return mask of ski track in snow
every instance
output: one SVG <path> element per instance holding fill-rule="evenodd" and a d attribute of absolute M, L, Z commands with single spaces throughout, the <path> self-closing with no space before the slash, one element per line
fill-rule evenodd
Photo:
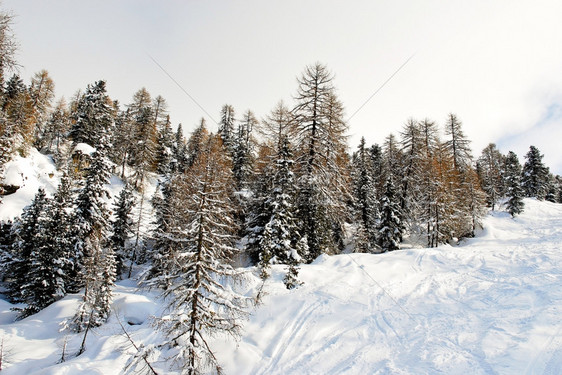
<path fill-rule="evenodd" d="M 313 264 L 301 266 L 300 277 L 304 284 L 295 290 L 287 290 L 282 283 L 284 267 L 273 266 L 272 276 L 265 284 L 263 302 L 252 312 L 239 343 L 219 336 L 209 340 L 226 374 L 244 375 L 319 374 L 562 374 L 562 205 L 526 199 L 526 212 L 514 219 L 504 212 L 493 212 L 485 220 L 485 228 L 476 238 L 465 241 L 456 247 L 447 246 L 431 249 L 410 249 L 378 255 L 358 254 L 319 257 Z M 33 316 L 13 323 L 14 313 L 9 311 L 11 305 L 0 299 L 0 335 L 12 353 L 2 374 L 121 374 L 127 359 L 125 345 L 114 316 L 88 338 L 87 349 L 83 355 L 58 365 L 64 334 L 59 332 L 59 322 L 73 315 L 79 296 L 71 295 Z M 162 313 L 156 294 L 137 290 L 132 282 L 126 280 L 117 285 L 113 304 L 122 320 L 136 324 L 128 328 L 135 339 L 146 344 L 157 343 L 149 316 Z M 260 283 L 258 277 L 249 277 L 246 294 L 253 294 Z M 70 334 L 69 351 L 78 349 L 81 336 Z M 173 374 L 162 361 L 156 364 L 161 373 Z"/>

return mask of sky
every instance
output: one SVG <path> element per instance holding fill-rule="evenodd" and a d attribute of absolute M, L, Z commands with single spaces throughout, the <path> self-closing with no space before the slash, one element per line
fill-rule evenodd
<path fill-rule="evenodd" d="M 530 145 L 538 147 L 552 172 L 562 175 L 562 154 L 559 150 L 562 128 L 562 1 L 483 0 L 465 1 L 452 0 L 342 1 L 319 0 L 177 1 L 122 0 L 118 1 L 45 0 L 3 0 L 0 7 L 15 14 L 14 30 L 19 44 L 20 75 L 27 83 L 38 70 L 46 69 L 55 82 L 57 97 L 70 98 L 75 92 L 100 79 L 106 80 L 109 96 L 127 105 L 137 90 L 144 87 L 154 96 L 161 95 L 167 100 L 173 125 L 181 124 L 188 135 L 204 116 L 213 131 L 224 103 L 232 104 L 239 116 L 250 108 L 259 119 L 265 117 L 281 99 L 290 107 L 297 88 L 297 79 L 308 65 L 318 62 L 326 65 L 333 74 L 338 97 L 344 104 L 349 122 L 350 150 L 355 149 L 362 135 L 369 144 L 382 143 L 389 133 L 398 135 L 407 119 L 430 119 L 442 126 L 450 112 L 459 116 L 476 158 L 489 142 L 496 143 L 502 152 L 515 151 L 522 164 Z"/>

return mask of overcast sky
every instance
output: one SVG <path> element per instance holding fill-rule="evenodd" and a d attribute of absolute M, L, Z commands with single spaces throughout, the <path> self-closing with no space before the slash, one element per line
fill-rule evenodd
<path fill-rule="evenodd" d="M 217 121 L 222 104 L 232 104 L 239 115 L 249 108 L 261 119 L 282 99 L 290 106 L 297 87 L 296 80 L 306 65 L 321 61 L 334 73 L 338 93 L 349 117 L 412 55 L 411 59 L 350 121 L 350 147 L 354 149 L 362 135 L 369 144 L 382 142 L 390 132 L 397 134 L 408 118 L 429 118 L 442 125 L 449 112 L 456 113 L 463 123 L 465 133 L 472 141 L 474 157 L 490 142 L 496 143 L 502 152 L 515 151 L 522 162 L 530 144 L 536 145 L 545 155 L 544 160 L 554 173 L 562 174 L 562 29 L 562 1 L 453 1 L 326 1 L 287 0 L 271 1 L 179 1 L 125 0 L 116 1 L 42 0 L 2 0 L 2 8 L 13 12 L 16 17 L 14 28 L 20 47 L 18 60 L 22 66 L 20 74 L 27 83 L 35 72 L 45 68 L 55 81 L 57 97 L 70 98 L 74 92 L 99 79 L 107 80 L 109 95 L 126 105 L 136 90 L 145 86 L 154 97 L 160 93 L 167 101 L 174 126 L 181 122 L 187 135 L 204 115 L 213 131 L 217 125 L 153 62 L 152 57 Z"/>

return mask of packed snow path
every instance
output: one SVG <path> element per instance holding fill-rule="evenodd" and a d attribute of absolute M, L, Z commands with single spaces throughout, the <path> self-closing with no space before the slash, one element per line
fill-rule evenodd
<path fill-rule="evenodd" d="M 397 251 L 380 255 L 358 254 L 319 257 L 312 265 L 302 266 L 300 277 L 305 284 L 295 290 L 287 291 L 282 283 L 283 267 L 274 267 L 272 276 L 264 285 L 262 302 L 244 325 L 244 333 L 239 343 L 216 336 L 211 343 L 227 374 L 562 374 L 562 205 L 526 200 L 525 213 L 513 219 L 503 212 L 495 212 L 486 218 L 484 231 L 477 237 L 454 247 Z M 0 301 L 0 333 L 10 351 L 11 363 L 5 366 L 5 374 L 121 374 L 127 359 L 126 346 L 114 317 L 89 338 L 86 353 L 58 365 L 64 335 L 58 332 L 58 323 L 74 313 L 77 296 L 70 296 L 39 313 L 20 322 L 12 323 L 13 313 L 8 312 L 9 304 Z M 154 293 L 140 293 L 129 280 L 117 286 L 114 305 L 124 321 L 135 323 L 128 328 L 135 340 L 149 344 L 158 343 L 148 316 L 162 312 Z M 248 294 L 260 288 L 259 278 L 251 277 L 248 284 Z M 171 374 L 165 363 L 159 361 L 156 366 L 162 373 Z M 77 347 L 80 337 L 70 336 L 69 347 Z"/>
<path fill-rule="evenodd" d="M 313 265 L 302 268 L 301 277 L 305 284 L 296 291 L 285 292 L 279 282 L 281 275 L 265 284 L 269 294 L 246 326 L 246 334 L 227 369 L 234 374 L 562 374 L 562 205 L 526 200 L 526 213 L 514 219 L 504 212 L 492 213 L 486 220 L 486 230 L 478 237 L 456 247 L 443 246 L 437 249 L 420 249 L 394 252 L 380 255 L 354 254 L 320 258 Z"/>

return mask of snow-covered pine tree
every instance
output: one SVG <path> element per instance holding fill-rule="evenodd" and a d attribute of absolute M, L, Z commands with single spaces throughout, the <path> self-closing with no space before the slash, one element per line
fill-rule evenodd
<path fill-rule="evenodd" d="M 55 196 L 47 201 L 45 208 L 45 215 L 44 224 L 36 234 L 37 237 L 35 247 L 30 256 L 30 268 L 28 276 L 28 283 L 22 287 L 28 291 L 26 299 L 27 306 L 22 313 L 22 318 L 37 312 L 65 296 L 73 267 L 72 256 L 72 240 L 70 230 L 70 216 L 69 211 L 71 203 L 70 181 L 65 174 L 61 179 Z"/>
<path fill-rule="evenodd" d="M 204 151 L 185 175 L 181 175 L 176 182 L 180 185 L 175 198 L 181 203 L 174 214 L 179 222 L 167 236 L 175 237 L 178 248 L 174 249 L 174 257 L 168 259 L 172 264 L 167 267 L 169 273 L 161 277 L 167 278 L 169 286 L 163 293 L 168 303 L 170 314 L 159 320 L 159 327 L 168 339 L 168 343 L 172 349 L 172 362 L 186 374 L 200 374 L 207 370 L 220 372 L 219 360 L 213 352 L 208 339 L 213 333 L 224 333 L 238 336 L 240 327 L 238 318 L 246 315 L 244 307 L 248 301 L 245 297 L 234 292 L 226 285 L 239 273 L 229 265 L 235 252 L 233 232 L 232 181 L 231 163 L 223 148 L 221 138 L 213 135 L 209 139 Z"/>
<path fill-rule="evenodd" d="M 88 85 L 85 93 L 79 96 L 76 107 L 71 113 L 71 117 L 74 121 L 69 133 L 69 136 L 75 144 L 82 143 L 86 143 L 95 148 L 97 148 L 100 142 L 106 142 L 101 139 L 112 130 L 114 123 L 114 113 L 112 103 L 106 92 L 106 82 L 102 80 L 96 82 L 92 85 Z"/>
<path fill-rule="evenodd" d="M 91 326 L 99 326 L 108 318 L 110 310 L 109 301 L 111 297 L 111 291 L 115 278 L 115 258 L 112 246 L 106 246 L 109 213 L 104 200 L 110 197 L 105 185 L 109 183 L 110 173 L 110 166 L 107 157 L 108 137 L 105 133 L 99 137 L 98 147 L 92 155 L 91 165 L 86 169 L 86 183 L 78 195 L 74 223 L 74 228 L 76 239 L 75 246 L 76 256 L 81 266 L 78 285 L 85 287 L 82 302 L 72 321 L 72 328 L 77 331 L 81 331 Z"/>
<path fill-rule="evenodd" d="M 381 207 L 382 205 L 380 221 L 378 225 L 378 244 L 383 251 L 390 251 L 399 249 L 402 240 L 403 226 L 398 198 L 396 194 L 392 177 L 389 177 L 385 185 L 385 192 L 382 198 Z"/>
<path fill-rule="evenodd" d="M 120 275 L 124 272 L 126 263 L 132 260 L 132 255 L 129 251 L 131 246 L 128 246 L 128 242 L 133 232 L 134 226 L 134 221 L 132 218 L 131 212 L 135 203 L 135 198 L 130 184 L 126 182 L 114 204 L 114 210 L 115 220 L 111 223 L 112 227 L 112 234 L 110 238 L 110 245 L 113 249 L 116 259 L 116 274 Z"/>
<path fill-rule="evenodd" d="M 31 269 L 32 255 L 42 244 L 45 235 L 46 209 L 48 202 L 44 189 L 40 188 L 29 206 L 25 207 L 20 218 L 16 219 L 12 227 L 12 235 L 14 239 L 11 262 L 7 267 L 7 277 L 10 281 L 8 285 L 8 295 L 11 301 L 16 302 L 26 302 L 32 292 L 27 286 L 29 283 L 29 276 Z"/>
<path fill-rule="evenodd" d="M 259 242 L 260 256 L 259 264 L 264 278 L 268 276 L 268 269 L 271 264 L 286 264 L 288 269 L 284 282 L 288 289 L 298 286 L 298 265 L 306 255 L 307 249 L 306 241 L 302 241 L 303 237 L 300 231 L 300 224 L 296 216 L 294 176 L 292 171 L 293 161 L 288 138 L 284 136 L 278 153 L 273 181 L 273 185 L 265 204 L 271 215 L 265 226 Z"/>
<path fill-rule="evenodd" d="M 504 170 L 504 176 L 507 200 L 506 205 L 507 210 L 513 217 L 523 212 L 524 206 L 523 197 L 524 193 L 521 184 L 521 166 L 517 156 L 513 151 L 509 151 L 505 159 Z"/>
<path fill-rule="evenodd" d="M 357 152 L 353 156 L 353 169 L 352 178 L 353 184 L 354 206 L 359 227 L 357 232 L 361 240 L 356 241 L 357 246 L 362 247 L 355 250 L 358 252 L 366 251 L 367 252 L 373 252 L 377 243 L 377 224 L 379 216 L 378 207 L 378 203 L 376 197 L 376 190 L 373 177 L 371 173 L 373 169 L 370 164 L 371 159 L 365 146 L 365 140 L 362 136 Z"/>
<path fill-rule="evenodd" d="M 60 162 L 62 158 L 62 146 L 66 140 L 66 136 L 70 126 L 70 120 L 66 102 L 61 98 L 55 105 L 46 122 L 43 135 L 44 148 L 43 149 L 45 152 L 52 153 L 56 156 L 56 160 Z"/>
<path fill-rule="evenodd" d="M 252 135 L 254 128 L 259 124 L 252 111 L 249 110 L 244 113 L 242 120 L 239 122 L 237 131 L 233 146 L 233 175 L 237 191 L 241 191 L 248 188 L 253 175 L 253 170 L 255 146 L 255 141 Z"/>
<path fill-rule="evenodd" d="M 234 154 L 234 147 L 236 135 L 235 126 L 236 119 L 235 118 L 235 111 L 232 105 L 225 104 L 221 110 L 221 117 L 218 128 L 218 134 L 221 138 L 228 155 L 232 158 Z"/>
<path fill-rule="evenodd" d="M 549 169 L 543 164 L 542 159 L 543 157 L 537 147 L 531 145 L 528 152 L 525 156 L 526 161 L 524 164 L 522 172 L 521 181 L 525 196 L 530 197 L 535 197 L 541 200 L 545 198 L 547 191 Z"/>
<path fill-rule="evenodd" d="M 186 170 L 187 166 L 187 150 L 186 143 L 185 139 L 183 135 L 182 125 L 179 124 L 176 131 L 175 135 L 175 139 L 172 151 L 173 158 L 172 159 L 172 172 L 182 172 Z"/>
<path fill-rule="evenodd" d="M 483 149 L 481 157 L 478 160 L 478 170 L 482 188 L 487 195 L 487 202 L 493 211 L 498 201 L 504 194 L 503 167 L 505 158 L 499 151 L 494 143 L 491 143 Z"/>
<path fill-rule="evenodd" d="M 156 155 L 157 173 L 161 175 L 166 175 L 172 172 L 173 148 L 174 138 L 172 130 L 169 116 L 167 116 L 166 121 L 163 123 L 158 135 Z"/>

